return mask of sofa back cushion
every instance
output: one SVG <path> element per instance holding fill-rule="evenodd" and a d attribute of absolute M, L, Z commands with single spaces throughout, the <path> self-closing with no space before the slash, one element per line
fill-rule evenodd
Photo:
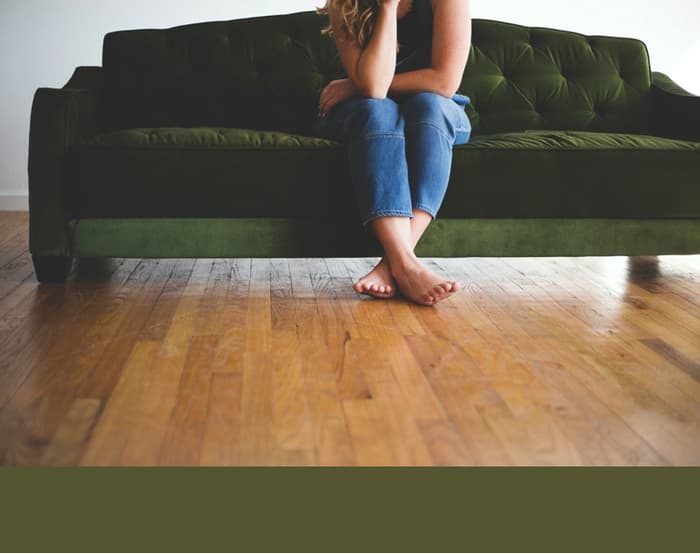
<path fill-rule="evenodd" d="M 104 91 L 104 128 L 113 130 L 136 127 L 209 126 L 277 130 L 301 133 L 310 132 L 312 122 L 317 113 L 317 98 L 327 81 L 324 73 L 334 71 L 337 63 L 334 42 L 320 32 L 322 18 L 312 11 L 293 14 L 194 24 L 159 30 L 118 31 L 105 35 L 103 51 Z"/>
<path fill-rule="evenodd" d="M 104 90 L 103 126 L 110 130 L 136 127 L 210 126 L 276 130 L 300 134 L 311 134 L 320 92 L 328 81 L 344 73 L 332 38 L 319 33 L 328 20 L 312 11 L 298 13 L 186 25 L 168 29 L 119 31 L 106 35 L 103 48 Z M 622 132 L 647 132 L 651 80 L 647 48 L 639 40 L 607 37 L 587 37 L 576 33 L 475 19 L 472 26 L 472 49 L 459 91 L 473 100 L 467 109 L 475 134 L 541 129 L 559 129 Z"/>
<path fill-rule="evenodd" d="M 487 20 L 474 20 L 472 31 L 472 48 L 460 91 L 471 97 L 472 105 L 468 113 L 477 133 L 484 134 L 532 129 L 622 132 L 646 132 L 649 128 L 651 74 L 647 49 L 642 41 L 633 39 L 583 35 L 571 32 L 540 28 L 533 28 Z"/>

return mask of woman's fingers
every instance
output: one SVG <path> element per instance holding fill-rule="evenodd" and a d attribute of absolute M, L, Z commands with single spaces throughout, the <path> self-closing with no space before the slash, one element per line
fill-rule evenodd
<path fill-rule="evenodd" d="M 346 85 L 351 81 L 347 80 L 343 81 L 333 81 L 326 86 L 322 91 L 319 98 L 319 114 L 326 115 L 332 110 L 335 105 L 351 96 Z"/>
<path fill-rule="evenodd" d="M 325 113 L 325 109 L 326 101 L 327 93 L 326 95 L 327 88 L 324 88 L 322 92 L 321 93 L 319 101 L 319 114 L 323 114 Z"/>
<path fill-rule="evenodd" d="M 327 114 L 334 105 L 333 98 L 329 95 L 325 95 L 325 97 L 322 97 L 319 107 L 319 112 L 323 115 Z"/>
<path fill-rule="evenodd" d="M 335 102 L 328 102 L 324 107 L 322 112 L 321 112 L 324 116 L 328 114 L 333 108 L 335 106 Z"/>

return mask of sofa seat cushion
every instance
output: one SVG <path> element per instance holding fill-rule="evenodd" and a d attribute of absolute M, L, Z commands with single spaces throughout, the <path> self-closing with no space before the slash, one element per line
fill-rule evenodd
<path fill-rule="evenodd" d="M 325 139 L 270 131 L 223 128 L 148 128 L 124 130 L 82 138 L 68 153 L 66 184 L 70 217 L 288 217 L 356 220 L 357 212 L 342 145 Z M 543 218 L 691 218 L 700 217 L 700 144 L 642 135 L 557 131 L 529 131 L 473 137 L 467 145 L 455 146 L 450 184 L 439 218 Z"/>
<path fill-rule="evenodd" d="M 475 136 L 467 145 L 455 146 L 451 181 L 439 216 L 447 218 L 488 217 L 517 218 L 523 217 L 622 218 L 700 218 L 700 143 L 683 141 L 644 135 L 563 131 L 530 130 L 522 132 Z"/>
<path fill-rule="evenodd" d="M 139 148 L 152 150 L 159 148 L 171 149 L 184 148 L 205 149 L 214 148 L 239 149 L 254 148 L 289 149 L 312 148 L 334 146 L 334 143 L 318 137 L 295 135 L 274 131 L 267 131 L 231 128 L 199 127 L 147 128 L 131 129 L 85 137 L 80 140 L 80 145 L 108 148 Z"/>
<path fill-rule="evenodd" d="M 356 209 L 349 183 L 344 177 L 344 152 L 338 143 L 319 138 L 269 131 L 228 128 L 145 128 L 124 130 L 83 138 L 68 153 L 67 183 L 71 216 L 84 217 L 287 217 L 316 218 L 323 211 L 329 218 L 343 216 L 354 218 Z"/>
<path fill-rule="evenodd" d="M 555 151 L 568 150 L 643 150 L 648 151 L 652 150 L 700 152 L 700 143 L 671 139 L 657 136 L 615 133 L 571 131 L 526 130 L 521 132 L 514 132 L 479 136 L 475 136 L 469 144 L 464 146 L 481 149 L 490 148 L 510 150 L 551 150 Z"/>

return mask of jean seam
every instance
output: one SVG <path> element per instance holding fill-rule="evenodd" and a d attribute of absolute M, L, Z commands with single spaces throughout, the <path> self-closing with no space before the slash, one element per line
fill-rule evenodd
<path fill-rule="evenodd" d="M 449 135 L 440 127 L 429 121 L 420 121 L 413 123 L 407 123 L 406 126 L 416 126 L 423 125 L 432 127 L 440 133 L 449 141 L 455 140 Z"/>
<path fill-rule="evenodd" d="M 389 137 L 405 139 L 405 135 L 403 133 L 389 132 L 379 132 L 375 133 L 371 133 L 366 135 L 363 135 L 353 140 L 350 144 L 355 144 L 364 141 L 368 140 L 372 140 L 384 137 Z"/>

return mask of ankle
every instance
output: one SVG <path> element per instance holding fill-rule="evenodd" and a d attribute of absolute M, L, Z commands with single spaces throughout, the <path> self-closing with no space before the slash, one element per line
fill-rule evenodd
<path fill-rule="evenodd" d="M 401 278 L 410 272 L 414 272 L 421 264 L 417 257 L 414 255 L 409 255 L 398 257 L 392 260 L 387 259 L 390 271 L 395 278 Z"/>

